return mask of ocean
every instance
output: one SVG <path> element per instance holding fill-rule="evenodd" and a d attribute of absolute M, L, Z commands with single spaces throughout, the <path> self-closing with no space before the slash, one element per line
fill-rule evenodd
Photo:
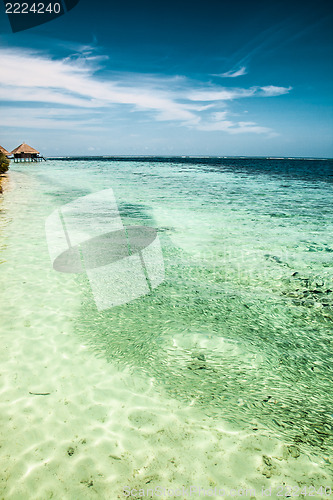
<path fill-rule="evenodd" d="M 2 366 L 1 413 L 2 497 L 7 499 L 165 497 L 177 498 L 234 498 L 233 489 L 252 492 L 252 498 L 259 498 L 271 487 L 271 497 L 286 496 L 289 487 L 301 497 L 330 498 L 333 473 L 333 161 L 322 159 L 147 157 L 75 157 L 51 159 L 40 163 L 12 164 L 0 198 L 1 362 Z M 99 311 L 87 273 L 58 272 L 52 268 L 44 225 L 50 214 L 67 204 L 92 194 L 112 189 L 123 226 L 155 227 L 160 244 L 165 270 L 164 280 L 146 293 L 117 305 Z M 94 212 L 85 214 L 87 227 L 93 218 Z"/>

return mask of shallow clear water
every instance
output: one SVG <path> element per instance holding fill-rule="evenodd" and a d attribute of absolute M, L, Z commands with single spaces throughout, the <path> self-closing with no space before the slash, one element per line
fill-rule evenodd
<path fill-rule="evenodd" d="M 1 214 L 0 280 L 6 283 L 6 308 L 2 313 L 4 324 L 15 331 L 19 304 L 23 321 L 34 321 L 61 332 L 70 321 L 73 336 L 88 348 L 91 356 L 103 358 L 120 370 L 125 368 L 150 380 L 155 390 L 174 398 L 185 406 L 192 405 L 209 417 L 231 422 L 243 428 L 254 429 L 258 426 L 318 457 L 330 457 L 333 441 L 333 351 L 333 221 L 332 162 L 315 162 L 296 160 L 275 162 L 273 168 L 267 168 L 267 160 L 225 161 L 124 161 L 69 159 L 38 164 L 12 165 L 12 175 L 17 187 L 5 193 Z M 123 305 L 101 312 L 97 311 L 86 276 L 58 274 L 50 268 L 44 231 L 45 218 L 55 209 L 81 196 L 109 188 L 113 188 L 124 225 L 143 224 L 158 228 L 165 262 L 166 280 L 150 294 Z"/>

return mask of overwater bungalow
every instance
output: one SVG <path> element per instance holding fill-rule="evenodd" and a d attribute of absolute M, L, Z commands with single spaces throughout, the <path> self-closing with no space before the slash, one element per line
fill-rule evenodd
<path fill-rule="evenodd" d="M 43 161 L 41 160 L 47 161 L 44 157 L 40 155 L 39 151 L 36 150 L 30 146 L 25 143 L 23 143 L 13 150 L 10 154 L 14 156 L 14 162 L 34 162 Z"/>
<path fill-rule="evenodd" d="M 2 153 L 6 156 L 8 157 L 12 154 L 10 153 L 4 148 L 0 145 L 0 153 Z"/>

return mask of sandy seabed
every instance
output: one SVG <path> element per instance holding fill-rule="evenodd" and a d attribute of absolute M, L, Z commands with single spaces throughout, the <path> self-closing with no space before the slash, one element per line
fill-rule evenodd
<path fill-rule="evenodd" d="M 50 327 L 46 332 L 34 333 L 34 324 L 19 319 L 15 331 L 11 330 L 2 341 L 4 346 L 1 352 L 2 379 L 1 388 L 1 496 L 6 499 L 30 499 L 126 498 L 124 492 L 133 490 L 134 498 L 139 498 L 135 491 L 158 488 L 177 489 L 193 486 L 204 489 L 207 493 L 181 494 L 181 498 L 211 498 L 210 493 L 216 487 L 230 493 L 224 498 L 234 498 L 233 488 L 257 492 L 251 498 L 260 498 L 262 489 L 271 488 L 273 499 L 281 485 L 323 487 L 331 485 L 328 474 L 309 457 L 303 454 L 296 448 L 273 437 L 261 436 L 260 429 L 250 434 L 209 418 L 193 407 L 184 408 L 176 402 L 156 394 L 149 381 L 135 378 L 125 371 L 120 373 L 102 359 L 94 358 L 88 350 L 74 341 L 69 331 L 58 334 L 57 329 Z"/>

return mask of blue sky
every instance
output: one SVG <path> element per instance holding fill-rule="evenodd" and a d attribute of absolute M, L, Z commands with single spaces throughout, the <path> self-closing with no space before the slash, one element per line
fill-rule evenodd
<path fill-rule="evenodd" d="M 48 155 L 194 155 L 241 156 L 245 155 L 333 157 L 333 113 L 332 109 L 333 79 L 333 17 L 329 2 L 243 1 L 228 2 L 209 0 L 194 3 L 187 0 L 160 2 L 143 0 L 120 2 L 80 0 L 79 4 L 64 16 L 43 25 L 18 33 L 12 33 L 2 5 L 0 9 L 0 103 L 1 109 L 0 144 L 10 150 L 24 141 Z"/>

